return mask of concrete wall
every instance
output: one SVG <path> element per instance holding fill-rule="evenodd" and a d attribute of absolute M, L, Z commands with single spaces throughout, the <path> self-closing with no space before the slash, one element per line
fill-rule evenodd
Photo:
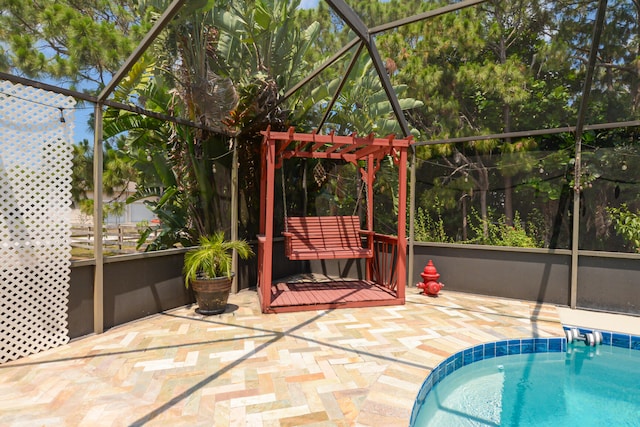
<path fill-rule="evenodd" d="M 104 303 L 104 313 L 103 324 L 106 329 L 170 309 L 186 305 L 194 301 L 192 293 L 185 288 L 181 272 L 183 263 L 184 250 L 178 250 L 127 256 L 110 257 L 105 260 L 103 285 Z M 69 337 L 74 338 L 93 333 L 93 298 L 94 262 L 81 261 L 72 264 L 69 303 Z"/>
<path fill-rule="evenodd" d="M 68 310 L 68 317 L 69 335 L 71 339 L 93 333 L 94 329 L 93 324 L 93 295 L 94 265 L 85 262 L 72 264 L 71 271 Z"/>
<path fill-rule="evenodd" d="M 430 258 L 441 275 L 440 281 L 445 284 L 444 290 L 450 290 L 549 303 L 565 306 L 570 306 L 571 282 L 571 251 L 490 247 L 475 245 L 447 245 L 433 243 L 414 245 L 415 260 L 414 275 L 408 282 L 410 288 L 423 279 L 419 275 Z M 632 254 L 585 251 L 579 251 L 576 308 L 640 315 L 640 256 Z"/>
<path fill-rule="evenodd" d="M 184 255 L 182 251 L 161 257 L 127 258 L 114 262 L 104 263 L 104 327 L 108 328 L 138 319 L 193 302 L 193 297 L 190 291 L 185 288 L 182 273 Z"/>
<path fill-rule="evenodd" d="M 414 246 L 415 260 L 414 275 L 408 282 L 410 287 L 423 280 L 419 275 L 431 258 L 441 276 L 439 281 L 446 285 L 444 290 L 450 290 L 557 304 L 568 305 L 570 293 L 570 269 L 571 259 L 569 251 L 557 251 L 553 254 L 548 251 L 524 250 L 502 250 L 474 245 L 454 245 L 428 246 L 423 244 Z"/>
<path fill-rule="evenodd" d="M 599 310 L 635 314 L 640 314 L 640 259 L 633 257 L 625 258 L 624 254 L 620 254 L 620 258 L 609 257 L 594 253 L 587 253 L 579 258 L 578 279 L 577 306 Z"/>
<path fill-rule="evenodd" d="M 571 251 L 564 250 L 525 249 L 449 244 L 425 243 L 414 245 L 414 275 L 409 277 L 407 292 L 420 292 L 414 285 L 422 280 L 420 274 L 429 260 L 433 261 L 447 290 L 549 303 L 565 306 L 570 305 L 571 265 Z M 160 252 L 106 258 L 104 266 L 104 325 L 105 329 L 170 309 L 194 303 L 193 294 L 184 287 L 182 273 L 184 250 L 171 250 Z M 599 253 L 580 252 L 578 276 L 577 307 L 582 308 L 640 315 L 640 255 Z M 93 333 L 93 286 L 94 264 L 83 260 L 72 264 L 68 319 L 71 339 Z M 284 255 L 282 239 L 274 241 L 273 279 L 304 273 L 314 273 L 363 278 L 365 270 L 362 260 L 289 261 Z M 237 275 L 239 289 L 256 288 L 257 258 L 245 261 L 240 260 Z"/>

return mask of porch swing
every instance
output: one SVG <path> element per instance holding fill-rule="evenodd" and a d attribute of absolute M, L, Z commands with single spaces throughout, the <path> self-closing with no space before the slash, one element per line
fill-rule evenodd
<path fill-rule="evenodd" d="M 356 214 L 364 189 L 365 181 L 363 180 L 358 193 L 353 214 L 349 216 L 344 215 L 302 216 L 288 216 L 288 205 L 286 197 L 284 166 L 282 157 L 279 162 L 282 175 L 282 189 L 284 221 L 285 254 L 289 260 L 351 259 L 373 257 L 373 229 L 362 230 L 360 226 L 360 218 Z M 326 173 L 319 163 L 320 168 L 314 168 L 314 174 L 317 182 L 321 181 Z M 363 246 L 362 237 L 366 237 L 366 245 Z M 367 209 L 367 219 L 370 214 Z"/>
<path fill-rule="evenodd" d="M 269 128 L 262 132 L 260 197 L 260 230 L 258 236 L 258 294 L 263 312 L 285 312 L 350 307 L 359 307 L 404 304 L 406 277 L 406 173 L 407 151 L 412 138 L 396 139 L 393 135 L 386 138 L 347 136 L 296 133 L 292 127 L 286 132 L 273 132 Z M 285 192 L 283 187 L 284 217 L 284 254 L 289 261 L 322 262 L 361 259 L 365 262 L 365 277 L 353 280 L 345 278 L 314 287 L 293 285 L 273 280 L 272 276 L 274 260 L 274 231 L 275 171 L 283 166 L 284 161 L 291 158 L 305 158 L 339 160 L 356 165 L 366 189 L 366 225 L 361 227 L 359 215 L 300 216 L 288 217 Z M 376 173 L 385 157 L 391 157 L 398 167 L 398 227 L 397 236 L 380 235 L 373 232 L 373 184 Z"/>

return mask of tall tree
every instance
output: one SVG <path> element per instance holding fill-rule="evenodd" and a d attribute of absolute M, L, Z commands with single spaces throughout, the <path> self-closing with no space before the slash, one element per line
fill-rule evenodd
<path fill-rule="evenodd" d="M 270 125 L 283 127 L 288 113 L 278 105 L 279 97 L 305 73 L 304 54 L 315 34 L 317 24 L 301 30 L 293 19 L 299 2 L 277 1 L 233 1 L 217 0 L 204 4 L 189 4 L 161 36 L 149 55 L 135 67 L 116 93 L 120 100 L 142 103 L 147 109 L 163 110 L 207 125 L 208 131 L 141 120 L 131 114 L 113 112 L 105 116 L 113 120 L 113 126 L 106 128 L 117 132 L 130 131 L 130 140 L 138 144 L 150 145 L 149 150 L 160 141 L 164 141 L 166 152 L 165 161 L 171 167 L 173 177 L 155 209 L 164 212 L 190 215 L 189 221 L 175 222 L 176 226 L 185 227 L 190 240 L 199 235 L 205 235 L 224 227 L 226 215 L 219 205 L 221 196 L 228 186 L 223 174 L 216 170 L 216 159 L 229 153 L 229 138 L 236 138 L 240 155 L 242 187 L 241 221 L 249 235 L 256 231 L 259 170 L 259 131 Z M 167 236 L 185 236 L 179 233 L 166 232 Z M 149 2 L 149 13 L 158 13 L 151 10 L 153 5 Z M 175 209 L 167 210 L 170 202 Z M 157 126 L 148 130 L 144 126 Z"/>
<path fill-rule="evenodd" d="M 488 2 L 483 5 L 414 24 L 380 37 L 383 52 L 390 57 L 397 69 L 394 77 L 410 86 L 417 99 L 425 100 L 425 107 L 410 112 L 411 121 L 425 139 L 438 139 L 553 127 L 573 113 L 567 102 L 571 95 L 567 89 L 567 79 L 559 71 L 570 71 L 566 59 L 562 60 L 562 44 L 549 42 L 549 29 L 553 27 L 552 17 L 539 2 Z M 480 207 L 479 212 L 484 222 L 488 221 L 489 197 L 491 182 L 487 163 L 488 157 L 500 155 L 503 160 L 490 167 L 499 169 L 503 183 L 503 195 L 498 206 L 504 211 L 507 224 L 513 219 L 512 177 L 530 169 L 532 161 L 513 162 L 518 158 L 525 160 L 522 154 L 535 148 L 535 139 L 521 139 L 516 141 L 482 140 L 469 143 L 422 148 L 420 152 L 424 159 L 439 155 L 453 173 L 464 179 L 465 184 L 460 186 L 460 199 L 464 210 L 471 194 L 478 196 Z M 470 194 L 469 181 L 475 191 Z M 443 181 L 452 184 L 454 180 L 448 179 Z"/>
<path fill-rule="evenodd" d="M 75 84 L 84 83 L 85 88 L 89 83 L 99 87 L 104 86 L 152 25 L 149 15 L 140 14 L 137 3 L 124 0 L 41 1 L 0 0 L 0 70 L 22 74 L 31 78 L 50 78 Z"/>
<path fill-rule="evenodd" d="M 290 125 L 290 113 L 300 101 L 300 94 L 285 104 L 280 103 L 281 97 L 312 68 L 305 58 L 310 47 L 318 35 L 319 25 L 316 21 L 303 28 L 296 19 L 300 0 L 230 0 L 221 2 L 214 14 L 214 24 L 220 31 L 219 41 L 216 47 L 216 73 L 232 80 L 239 96 L 239 101 L 226 123 L 235 129 L 240 161 L 243 166 L 240 178 L 245 184 L 241 191 L 241 220 L 245 233 L 252 237 L 258 230 L 259 197 L 260 131 L 270 125 L 275 128 L 284 128 Z"/>
<path fill-rule="evenodd" d="M 124 209 L 125 200 L 123 196 L 131 183 L 135 183 L 138 174 L 131 160 L 123 150 L 124 139 L 118 139 L 113 146 L 107 142 L 104 147 L 104 176 L 103 195 L 110 198 L 104 202 L 104 213 L 105 217 L 110 214 L 120 215 Z M 91 215 L 93 211 L 93 199 L 88 197 L 94 188 L 93 181 L 93 150 L 88 140 L 85 139 L 73 146 L 72 175 L 72 197 L 74 204 L 84 214 Z"/>
<path fill-rule="evenodd" d="M 610 122 L 637 119 L 640 115 L 640 0 L 612 0 L 607 3 L 606 20 L 601 39 L 591 93 L 587 122 Z M 598 3 L 584 0 L 576 1 L 559 0 L 553 3 L 553 12 L 557 19 L 556 35 L 566 41 L 568 58 L 575 66 L 576 72 L 581 75 L 585 72 L 596 11 Z"/>

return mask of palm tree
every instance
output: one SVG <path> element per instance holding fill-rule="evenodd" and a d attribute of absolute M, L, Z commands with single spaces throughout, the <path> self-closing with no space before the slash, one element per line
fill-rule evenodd
<path fill-rule="evenodd" d="M 294 18 L 299 1 L 219 1 L 205 5 L 193 1 L 160 38 L 147 57 L 139 62 L 121 84 L 115 95 L 121 102 L 136 102 L 151 110 L 180 116 L 205 125 L 207 131 L 141 117 L 136 114 L 111 110 L 105 114 L 105 137 L 126 133 L 129 145 L 148 154 L 138 159 L 137 166 L 154 172 L 142 187 L 137 197 L 146 197 L 155 192 L 159 201 L 149 203 L 158 215 L 187 215 L 187 219 L 167 218 L 163 223 L 173 225 L 164 235 L 163 243 L 149 248 L 162 248 L 173 243 L 196 244 L 199 236 L 208 235 L 225 228 L 225 209 L 220 195 L 227 184 L 220 173 L 215 172 L 220 162 L 230 164 L 229 140 L 234 137 L 240 154 L 241 172 L 243 205 L 248 207 L 241 218 L 249 235 L 257 227 L 257 199 L 260 131 L 270 124 L 282 127 L 287 118 L 285 110 L 278 108 L 278 99 L 305 70 L 303 57 L 318 27 L 313 25 L 304 31 L 296 27 Z"/>

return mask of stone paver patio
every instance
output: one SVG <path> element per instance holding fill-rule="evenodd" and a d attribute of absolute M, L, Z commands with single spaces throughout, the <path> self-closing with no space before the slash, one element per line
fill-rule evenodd
<path fill-rule="evenodd" d="M 203 318 L 190 307 L 181 308 L 112 329 L 103 334 L 86 337 L 56 349 L 0 365 L 0 426 L 335 426 L 407 426 L 416 394 L 431 369 L 452 353 L 480 343 L 515 338 L 565 336 L 555 306 L 444 291 L 437 299 L 419 295 L 417 289 L 408 287 L 406 306 L 348 309 L 265 315 L 260 313 L 256 292 L 246 290 L 230 297 L 227 313 Z"/>

